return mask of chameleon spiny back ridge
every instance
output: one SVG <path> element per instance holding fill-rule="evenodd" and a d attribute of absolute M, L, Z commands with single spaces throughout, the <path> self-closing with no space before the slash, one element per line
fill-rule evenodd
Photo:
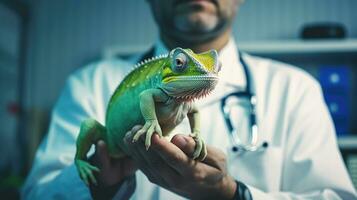
<path fill-rule="evenodd" d="M 144 86 L 148 88 L 152 88 L 156 86 L 158 82 L 162 77 L 162 69 L 164 65 L 167 60 L 167 54 L 163 54 L 161 55 L 147 59 L 135 65 L 133 69 L 128 73 L 117 87 L 110 99 L 107 109 L 106 116 L 106 122 L 108 119 L 108 114 L 112 104 L 116 101 L 118 97 L 132 88 L 140 86 L 140 87 Z"/>

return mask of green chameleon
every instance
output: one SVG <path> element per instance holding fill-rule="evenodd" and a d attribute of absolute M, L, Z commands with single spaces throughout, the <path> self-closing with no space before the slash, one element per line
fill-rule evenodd
<path fill-rule="evenodd" d="M 127 148 L 123 140 L 127 132 L 134 126 L 138 124 L 145 124 L 133 137 L 133 142 L 136 142 L 146 132 L 145 141 L 146 150 L 150 147 L 151 137 L 156 132 L 160 137 L 166 136 L 187 116 L 189 120 L 191 131 L 190 135 L 196 142 L 195 150 L 193 155 L 193 159 L 203 160 L 207 154 L 207 150 L 203 141 L 200 137 L 199 118 L 199 111 L 193 103 L 194 99 L 203 97 L 210 93 L 215 87 L 218 81 L 218 73 L 220 69 L 220 65 L 217 52 L 213 50 L 198 54 L 189 49 L 175 48 L 168 55 L 164 55 L 149 59 L 136 65 L 136 66 L 124 79 L 116 89 L 110 100 L 106 114 L 106 122 L 105 127 L 93 119 L 89 119 L 85 120 L 81 123 L 80 132 L 76 142 L 77 149 L 74 160 L 81 179 L 88 185 L 90 181 L 95 184 L 97 183 L 92 171 L 100 172 L 98 168 L 92 165 L 87 162 L 87 154 L 92 144 L 94 144 L 99 140 L 104 140 L 107 145 L 110 156 L 114 158 L 120 158 L 127 155 Z"/>

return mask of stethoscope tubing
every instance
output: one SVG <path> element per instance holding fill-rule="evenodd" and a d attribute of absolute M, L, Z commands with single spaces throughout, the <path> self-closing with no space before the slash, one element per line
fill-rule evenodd
<path fill-rule="evenodd" d="M 243 58 L 242 54 L 239 55 L 241 65 L 242 65 L 246 80 L 246 86 L 245 90 L 241 91 L 234 92 L 227 95 L 221 99 L 221 108 L 224 118 L 225 123 L 228 129 L 231 140 L 233 144 L 232 150 L 236 152 L 236 151 L 241 152 L 248 152 L 263 151 L 268 147 L 268 143 L 265 141 L 260 145 L 258 145 L 258 127 L 256 119 L 256 96 L 252 93 L 251 82 L 247 64 Z M 249 107 L 250 111 L 249 118 L 250 124 L 249 143 L 245 144 L 241 141 L 238 135 L 238 131 L 234 127 L 230 119 L 230 109 L 226 103 L 230 97 L 243 98 L 249 98 Z"/>

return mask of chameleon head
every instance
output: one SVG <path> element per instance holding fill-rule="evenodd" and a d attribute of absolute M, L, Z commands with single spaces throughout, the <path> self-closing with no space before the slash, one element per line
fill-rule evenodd
<path fill-rule="evenodd" d="M 220 63 L 218 60 L 218 54 L 216 50 L 211 50 L 200 54 L 196 54 L 190 49 L 175 48 L 169 53 L 168 57 L 169 63 L 164 66 L 163 73 L 162 83 L 161 87 L 167 94 L 175 99 L 185 101 L 190 101 L 194 99 L 203 97 L 210 93 L 215 87 L 218 81 L 218 73 L 221 67 Z"/>

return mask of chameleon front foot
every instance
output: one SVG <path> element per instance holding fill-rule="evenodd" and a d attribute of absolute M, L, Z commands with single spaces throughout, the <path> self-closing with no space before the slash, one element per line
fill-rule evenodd
<path fill-rule="evenodd" d="M 75 162 L 75 164 L 79 173 L 80 177 L 85 183 L 88 186 L 90 182 L 90 180 L 93 184 L 97 185 L 97 182 L 95 177 L 93 173 L 93 171 L 99 172 L 100 170 L 96 167 L 90 164 L 86 161 L 78 159 L 76 159 Z"/>
<path fill-rule="evenodd" d="M 162 133 L 161 128 L 157 120 L 148 120 L 142 128 L 135 134 L 133 138 L 133 142 L 136 142 L 142 135 L 146 133 L 145 142 L 146 149 L 148 150 L 151 144 L 151 138 L 154 132 L 155 132 L 161 137 L 162 137 Z"/>
<path fill-rule="evenodd" d="M 203 161 L 207 155 L 207 150 L 205 144 L 203 140 L 199 135 L 198 133 L 191 133 L 190 136 L 195 140 L 196 144 L 195 149 L 193 155 L 193 159 L 197 159 L 198 160 Z"/>

